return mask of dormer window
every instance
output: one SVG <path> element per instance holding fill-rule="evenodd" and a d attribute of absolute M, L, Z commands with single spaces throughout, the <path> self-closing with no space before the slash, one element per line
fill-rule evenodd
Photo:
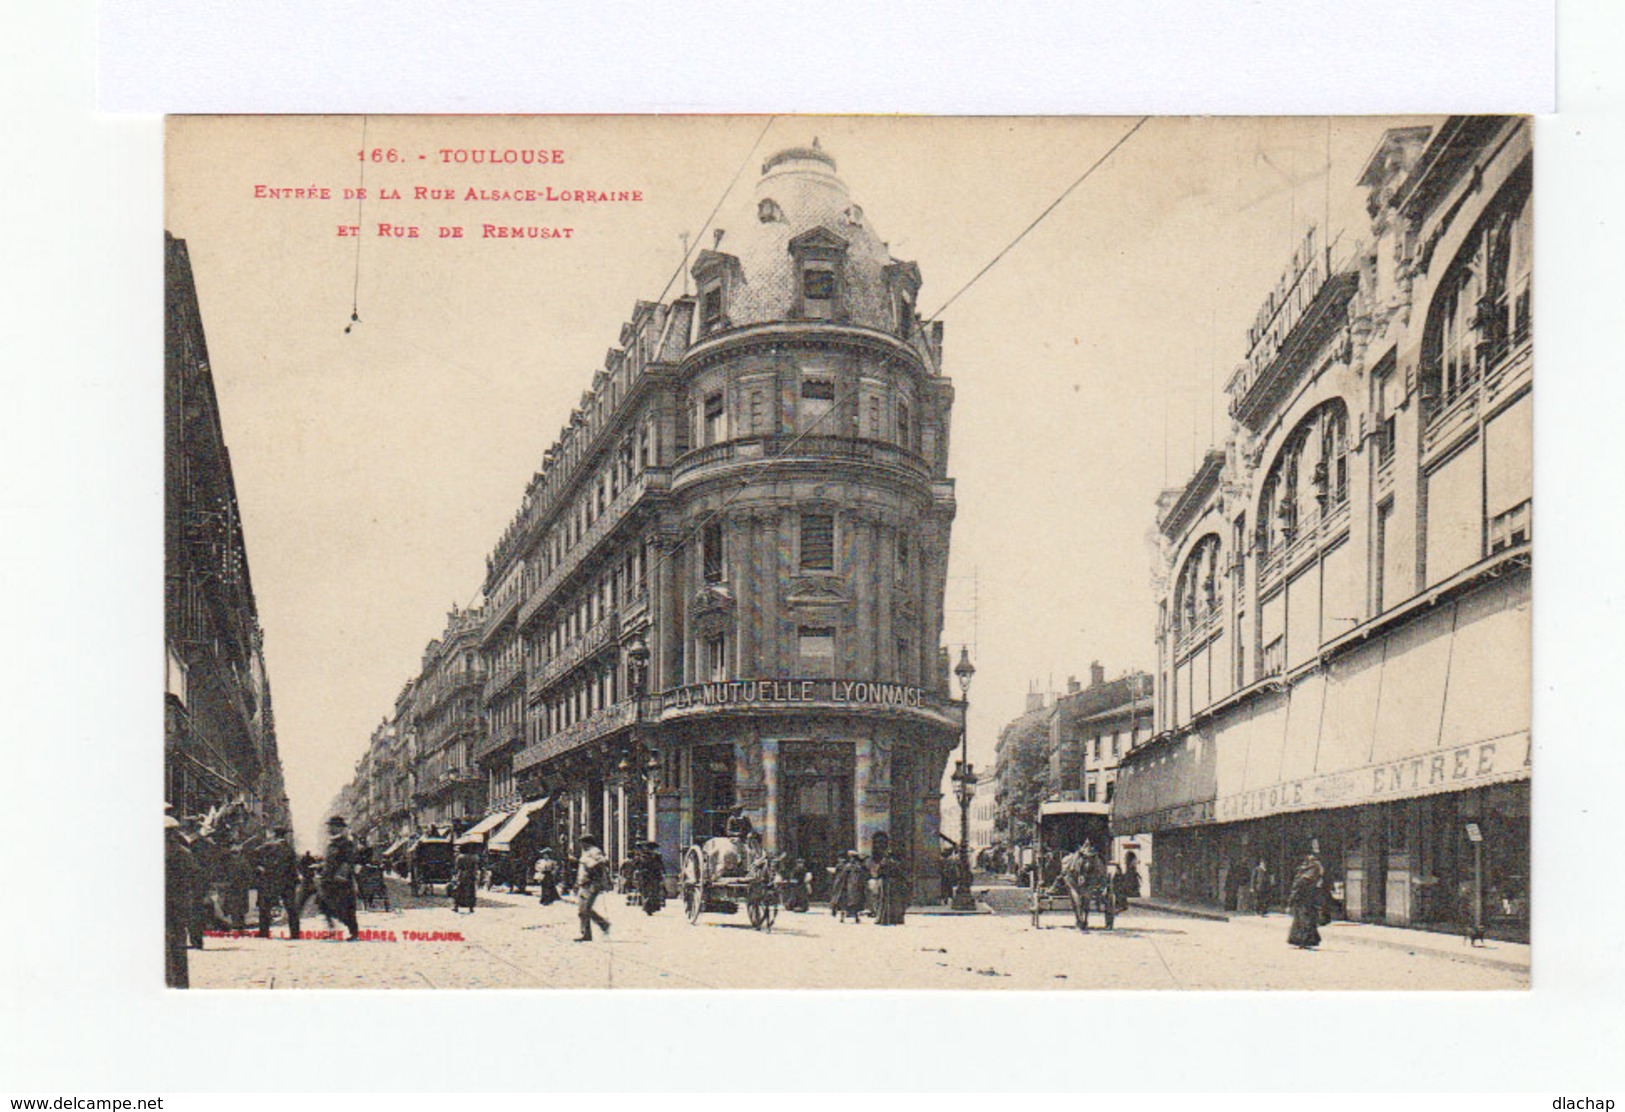
<path fill-rule="evenodd" d="M 823 266 L 811 266 L 802 271 L 802 281 L 803 312 L 806 316 L 826 320 L 832 316 L 836 295 L 836 276 L 833 270 Z"/>
<path fill-rule="evenodd" d="M 716 330 L 722 326 L 723 316 L 723 299 L 721 285 L 717 284 L 701 292 L 700 316 L 701 334 L 704 335 Z"/>
<path fill-rule="evenodd" d="M 764 198 L 758 204 L 758 218 L 761 223 L 785 222 L 784 212 L 777 202 L 770 198 Z"/>
<path fill-rule="evenodd" d="M 844 289 L 844 267 L 848 245 L 845 239 L 824 227 L 817 227 L 797 237 L 790 242 L 788 249 L 794 260 L 794 316 L 822 320 L 840 320 L 845 318 Z"/>
<path fill-rule="evenodd" d="M 729 312 L 730 291 L 744 279 L 737 257 L 706 249 L 701 252 L 692 269 L 698 292 L 698 334 L 702 337 L 730 327 Z"/>

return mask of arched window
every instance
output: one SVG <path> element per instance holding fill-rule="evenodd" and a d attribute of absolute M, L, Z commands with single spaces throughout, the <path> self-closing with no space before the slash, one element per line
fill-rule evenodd
<path fill-rule="evenodd" d="M 1422 350 L 1420 386 L 1428 418 L 1438 414 L 1472 389 L 1473 385 L 1496 370 L 1514 349 L 1529 339 L 1531 323 L 1530 277 L 1532 254 L 1532 208 L 1527 166 L 1485 213 L 1449 266 L 1429 308 Z"/>
<path fill-rule="evenodd" d="M 1258 521 L 1258 546 L 1260 555 L 1267 558 L 1290 546 L 1304 531 L 1315 527 L 1320 519 L 1345 505 L 1348 498 L 1348 410 L 1341 399 L 1332 399 L 1315 408 L 1293 429 L 1278 454 L 1263 484 Z"/>
<path fill-rule="evenodd" d="M 1204 626 L 1217 610 L 1219 596 L 1217 579 L 1220 542 L 1218 534 L 1208 534 L 1198 541 L 1187 556 L 1176 581 L 1175 606 L 1176 636 L 1184 636 Z"/>

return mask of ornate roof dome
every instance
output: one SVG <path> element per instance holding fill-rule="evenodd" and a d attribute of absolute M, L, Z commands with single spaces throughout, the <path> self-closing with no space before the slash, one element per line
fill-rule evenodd
<path fill-rule="evenodd" d="M 887 270 L 896 263 L 837 173 L 837 161 L 813 140 L 811 145 L 786 148 L 766 158 L 748 209 L 742 204 L 733 206 L 714 251 L 738 259 L 739 271 L 728 292 L 727 322 L 733 327 L 815 317 L 802 309 L 801 269 L 808 254 L 838 259 L 840 313 L 828 319 L 895 332 L 897 322 L 896 293 L 907 292 L 911 303 L 915 290 L 895 285 Z M 697 275 L 707 264 L 708 252 L 694 265 Z"/>

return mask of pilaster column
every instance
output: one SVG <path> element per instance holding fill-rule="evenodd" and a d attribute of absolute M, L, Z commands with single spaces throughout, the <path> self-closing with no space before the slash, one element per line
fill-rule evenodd
<path fill-rule="evenodd" d="M 770 853 L 777 852 L 779 844 L 780 795 L 779 774 L 779 741 L 775 738 L 764 738 L 760 740 L 761 762 L 765 795 L 763 829 L 763 847 Z"/>

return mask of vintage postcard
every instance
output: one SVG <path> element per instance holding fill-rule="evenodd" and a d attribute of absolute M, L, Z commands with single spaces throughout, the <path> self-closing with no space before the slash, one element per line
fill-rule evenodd
<path fill-rule="evenodd" d="M 194 988 L 1518 989 L 1531 985 L 1532 153 L 1531 121 L 1513 116 L 1279 118 L 175 116 L 165 126 L 166 981 Z"/>

